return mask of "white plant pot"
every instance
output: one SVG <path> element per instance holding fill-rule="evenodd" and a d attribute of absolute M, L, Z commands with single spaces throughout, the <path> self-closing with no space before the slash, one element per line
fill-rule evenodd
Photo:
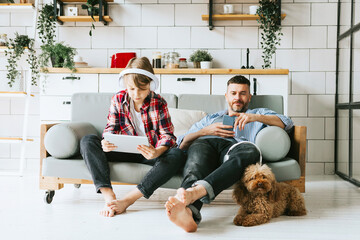
<path fill-rule="evenodd" d="M 200 63 L 201 69 L 210 69 L 212 66 L 212 62 L 210 61 L 201 61 Z"/>

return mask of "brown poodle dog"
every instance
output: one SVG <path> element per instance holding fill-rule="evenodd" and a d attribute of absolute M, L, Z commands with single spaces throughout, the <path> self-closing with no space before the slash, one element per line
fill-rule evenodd
<path fill-rule="evenodd" d="M 289 216 L 299 216 L 306 215 L 306 211 L 304 199 L 299 190 L 289 184 L 276 182 L 275 176 L 267 165 L 255 164 L 257 165 L 251 165 L 245 170 L 243 178 L 237 183 L 233 193 L 233 197 L 240 206 L 240 208 L 237 214 L 233 221 L 235 225 L 250 226 L 259 225 L 268 222 L 272 218 L 285 214 Z"/>

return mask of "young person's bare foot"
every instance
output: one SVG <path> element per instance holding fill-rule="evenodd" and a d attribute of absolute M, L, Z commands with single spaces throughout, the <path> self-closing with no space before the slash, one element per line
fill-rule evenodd
<path fill-rule="evenodd" d="M 112 217 L 115 215 L 115 211 L 111 209 L 108 205 L 111 201 L 116 200 L 116 197 L 112 189 L 110 188 L 100 188 L 100 190 L 103 195 L 105 201 L 105 205 L 103 209 L 104 210 L 101 210 L 99 214 L 106 217 Z"/>
<path fill-rule="evenodd" d="M 188 205 L 192 203 L 198 199 L 206 195 L 207 193 L 205 188 L 201 185 L 197 185 L 197 186 L 189 188 L 185 190 L 184 188 L 180 188 L 177 190 L 177 194 L 174 196 L 187 206 Z"/>
<path fill-rule="evenodd" d="M 178 226 L 185 230 L 187 232 L 195 232 L 197 229 L 197 225 L 194 220 L 192 216 L 192 211 L 182 202 L 175 197 L 169 197 L 169 198 L 165 205 L 167 213 L 168 218 L 174 223 Z"/>
<path fill-rule="evenodd" d="M 127 208 L 132 204 L 128 202 L 127 201 L 122 199 L 123 200 L 114 200 L 106 204 L 111 210 L 115 211 L 115 214 L 120 214 L 125 212 Z"/>

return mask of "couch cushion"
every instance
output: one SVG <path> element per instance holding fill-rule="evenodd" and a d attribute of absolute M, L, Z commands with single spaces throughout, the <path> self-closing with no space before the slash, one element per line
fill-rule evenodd
<path fill-rule="evenodd" d="M 72 123 L 64 123 L 58 124 L 50 128 L 45 135 L 44 140 L 44 144 L 45 148 L 49 154 L 57 158 L 70 158 L 79 154 L 79 142 L 82 137 L 89 134 L 97 134 L 97 130 L 90 123 L 80 122 L 74 122 Z"/>
<path fill-rule="evenodd" d="M 206 116 L 206 113 L 202 111 L 190 110 L 171 108 L 169 108 L 169 112 L 171 117 L 171 120 L 174 126 L 175 130 L 175 136 L 180 136 L 186 133 L 192 125 Z"/>
<path fill-rule="evenodd" d="M 261 130 L 257 135 L 255 140 L 255 144 L 260 148 L 263 158 L 268 161 L 277 161 L 282 159 L 286 156 L 289 151 L 291 145 L 291 141 L 288 135 L 282 128 L 274 126 L 270 126 Z"/>
<path fill-rule="evenodd" d="M 272 171 L 275 175 L 277 181 L 281 182 L 282 181 L 286 181 L 299 179 L 301 176 L 301 170 L 299 165 L 297 161 L 291 158 L 287 157 L 280 161 L 274 162 L 265 162 L 272 170 Z"/>

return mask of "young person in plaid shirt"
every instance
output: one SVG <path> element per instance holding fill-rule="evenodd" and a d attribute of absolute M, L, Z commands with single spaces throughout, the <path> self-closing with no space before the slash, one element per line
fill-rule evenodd
<path fill-rule="evenodd" d="M 144 57 L 142 58 L 134 58 L 130 60 L 126 68 L 120 75 L 120 83 L 125 85 L 126 89 L 115 94 L 112 99 L 106 126 L 103 133 L 130 135 L 147 136 L 150 146 L 140 145 L 138 147 L 139 154 L 131 153 L 115 152 L 117 147 L 113 144 L 95 135 L 88 135 L 82 138 L 80 144 L 80 151 L 92 176 L 97 192 L 103 194 L 105 202 L 105 207 L 99 214 L 110 218 L 116 214 L 121 214 L 138 199 L 142 197 L 149 198 L 155 190 L 165 183 L 183 167 L 186 159 L 183 151 L 176 147 L 176 138 L 174 135 L 174 128 L 168 110 L 166 101 L 159 95 L 154 92 L 159 84 L 148 59 Z M 153 166 L 143 179 L 140 184 L 121 199 L 117 200 L 110 181 L 110 171 L 108 162 L 133 162 L 147 164 Z"/>

